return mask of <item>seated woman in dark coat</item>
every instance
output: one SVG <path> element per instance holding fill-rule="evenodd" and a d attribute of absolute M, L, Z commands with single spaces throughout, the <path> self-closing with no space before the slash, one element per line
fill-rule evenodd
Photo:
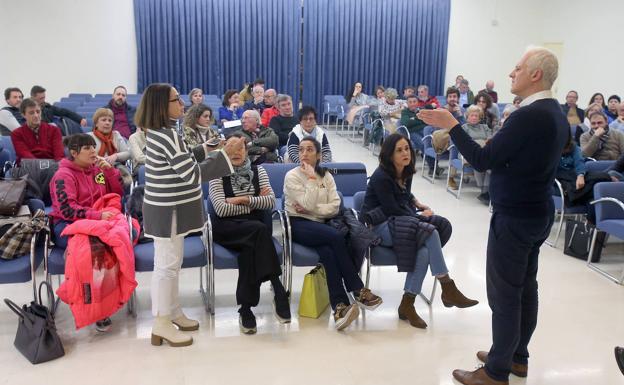
<path fill-rule="evenodd" d="M 239 274 L 236 293 L 237 302 L 240 306 L 239 313 L 239 322 L 242 333 L 251 334 L 256 333 L 256 319 L 250 307 L 258 306 L 261 282 L 271 281 L 275 295 L 274 300 L 275 315 L 281 323 L 289 323 L 291 318 L 288 296 L 279 278 L 281 271 L 280 262 L 272 238 L 271 222 L 265 223 L 264 219 L 267 210 L 272 210 L 275 203 L 275 197 L 266 172 L 261 166 L 251 166 L 246 150 L 243 146 L 229 158 L 235 171 L 232 175 L 210 181 L 210 197 L 218 217 L 213 224 L 214 241 L 227 248 L 239 251 L 238 262 Z M 232 136 L 242 137 L 239 133 Z"/>
<path fill-rule="evenodd" d="M 396 248 L 395 239 L 389 222 L 395 218 L 407 216 L 414 217 L 422 223 L 413 242 L 424 238 L 423 245 L 412 258 L 413 268 L 407 272 L 402 300 L 398 310 L 400 320 L 407 320 L 413 327 L 426 328 L 427 324 L 417 314 L 414 307 L 414 299 L 421 291 L 423 281 L 429 265 L 432 274 L 438 279 L 442 287 L 442 301 L 446 307 L 456 306 L 462 308 L 477 305 L 478 301 L 467 298 L 458 289 L 449 275 L 442 251 L 442 246 L 450 239 L 451 228 L 450 223 L 445 218 L 435 215 L 430 208 L 417 200 L 411 192 L 412 177 L 415 172 L 415 157 L 411 142 L 399 134 L 391 134 L 383 143 L 379 157 L 380 164 L 371 177 L 367 189 L 361 215 L 365 218 L 371 218 L 376 211 L 389 220 L 374 224 L 373 231 L 380 235 L 382 239 L 381 246 Z"/>

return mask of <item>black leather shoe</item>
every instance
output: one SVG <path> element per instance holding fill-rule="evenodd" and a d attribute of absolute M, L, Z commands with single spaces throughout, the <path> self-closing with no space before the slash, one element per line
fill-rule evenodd
<path fill-rule="evenodd" d="M 624 374 L 624 347 L 615 347 L 615 349 L 614 349 L 616 361 L 621 372 Z"/>

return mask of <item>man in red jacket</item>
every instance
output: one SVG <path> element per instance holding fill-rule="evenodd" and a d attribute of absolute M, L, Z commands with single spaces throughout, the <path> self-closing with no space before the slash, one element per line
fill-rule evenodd
<path fill-rule="evenodd" d="M 38 104 L 31 97 L 23 100 L 20 106 L 20 112 L 26 118 L 26 123 L 13 131 L 11 137 L 16 154 L 16 161 L 19 166 L 21 159 L 53 159 L 57 161 L 61 160 L 64 156 L 64 150 L 62 142 L 62 136 L 58 127 L 49 124 L 41 121 L 41 110 Z"/>

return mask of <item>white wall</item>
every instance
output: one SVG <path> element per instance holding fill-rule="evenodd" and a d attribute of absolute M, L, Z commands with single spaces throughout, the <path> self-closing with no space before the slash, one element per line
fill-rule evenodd
<path fill-rule="evenodd" d="M 132 0 L 0 0 L 0 22 L 3 32 L 0 66 L 0 89 L 16 85 L 28 96 L 31 87 L 36 83 L 47 88 L 47 100 L 52 103 L 71 92 L 111 93 L 116 85 L 125 85 L 130 93 L 136 92 L 137 76 L 137 53 Z"/>
<path fill-rule="evenodd" d="M 601 92 L 607 97 L 614 93 L 624 96 L 624 82 L 616 69 L 624 63 L 624 51 L 620 49 L 622 41 L 622 24 L 619 19 L 624 12 L 624 0 L 598 0 L 593 2 L 570 0 L 528 0 L 522 1 L 500 0 L 452 0 L 446 80 L 447 85 L 453 84 L 457 74 L 461 74 L 468 78 L 474 91 L 482 90 L 488 78 L 495 81 L 500 102 L 510 102 L 513 98 L 509 91 L 509 73 L 528 45 L 542 45 L 548 43 L 559 43 L 563 45 L 562 54 L 559 58 L 560 69 L 557 97 L 563 102 L 567 90 L 574 89 L 580 93 L 579 105 L 585 106 L 594 92 Z M 596 50 L 591 52 L 590 43 Z M 491 24 L 496 20 L 497 26 Z"/>

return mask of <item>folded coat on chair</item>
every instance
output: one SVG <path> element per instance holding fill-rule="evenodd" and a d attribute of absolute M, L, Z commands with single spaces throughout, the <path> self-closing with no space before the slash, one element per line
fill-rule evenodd
<path fill-rule="evenodd" d="M 77 328 L 81 328 L 113 314 L 129 300 L 136 286 L 133 246 L 129 236 L 128 222 L 121 212 L 121 197 L 116 194 L 106 194 L 95 202 L 93 209 L 114 212 L 115 216 L 108 220 L 81 219 L 67 226 L 61 234 L 70 237 L 66 251 L 65 280 L 57 291 L 59 298 L 70 305 Z M 133 218 L 132 223 L 134 233 L 139 234 L 139 223 Z"/>

